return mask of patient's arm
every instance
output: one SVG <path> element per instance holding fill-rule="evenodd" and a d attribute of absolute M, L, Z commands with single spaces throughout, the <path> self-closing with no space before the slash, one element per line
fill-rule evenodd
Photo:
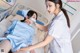
<path fill-rule="evenodd" d="M 39 29 L 44 31 L 48 31 L 48 26 L 44 26 L 40 24 L 36 23 L 35 23 L 37 28 L 39 28 Z"/>

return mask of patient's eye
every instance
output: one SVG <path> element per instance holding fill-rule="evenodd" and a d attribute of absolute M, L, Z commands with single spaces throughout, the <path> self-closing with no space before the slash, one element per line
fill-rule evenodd
<path fill-rule="evenodd" d="M 50 8 L 52 5 L 49 5 Z"/>

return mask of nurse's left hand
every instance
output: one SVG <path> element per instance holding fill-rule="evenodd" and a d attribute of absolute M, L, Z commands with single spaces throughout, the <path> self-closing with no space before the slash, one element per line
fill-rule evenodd
<path fill-rule="evenodd" d="M 22 48 L 18 50 L 16 51 L 27 51 L 27 49 L 26 48 Z"/>
<path fill-rule="evenodd" d="M 28 46 L 28 48 L 26 47 L 27 48 L 22 48 L 16 51 L 30 51 L 30 52 L 31 53 L 35 53 L 34 49 L 33 51 L 32 49 L 31 52 Z"/>
<path fill-rule="evenodd" d="M 22 48 L 16 51 L 28 51 L 32 50 L 28 47 L 24 47 L 26 48 Z"/>
<path fill-rule="evenodd" d="M 26 48 L 22 48 L 17 51 L 27 51 Z"/>

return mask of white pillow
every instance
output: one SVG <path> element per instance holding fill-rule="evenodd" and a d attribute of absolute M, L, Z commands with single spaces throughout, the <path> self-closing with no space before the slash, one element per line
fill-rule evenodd
<path fill-rule="evenodd" d="M 26 16 L 29 11 L 30 10 L 22 10 L 22 13 L 25 18 Z"/>

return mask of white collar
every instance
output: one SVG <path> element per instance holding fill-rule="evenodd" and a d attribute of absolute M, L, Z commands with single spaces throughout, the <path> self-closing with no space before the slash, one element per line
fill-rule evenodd
<path fill-rule="evenodd" d="M 61 16 L 63 13 L 64 12 L 60 11 L 57 16 L 55 16 L 52 20 L 52 21 L 57 18 Z"/>
<path fill-rule="evenodd" d="M 56 17 L 61 16 L 63 13 L 61 10 Z"/>

